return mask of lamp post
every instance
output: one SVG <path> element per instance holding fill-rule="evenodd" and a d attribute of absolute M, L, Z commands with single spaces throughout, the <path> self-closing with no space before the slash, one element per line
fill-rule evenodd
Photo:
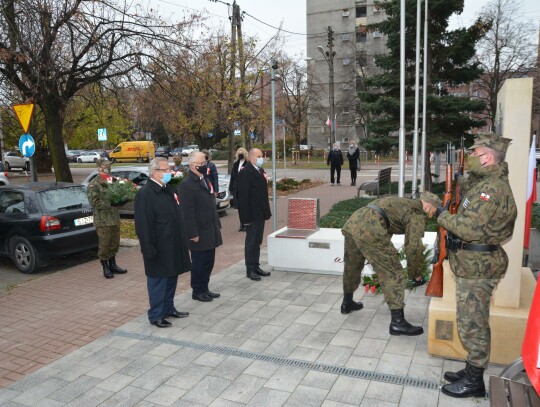
<path fill-rule="evenodd" d="M 333 42 L 329 40 L 328 47 L 329 45 L 329 50 L 325 52 L 322 46 L 317 47 L 318 51 L 322 54 L 329 67 L 329 93 L 330 115 L 331 126 L 330 137 L 330 144 L 333 145 L 336 141 L 336 136 L 335 115 L 334 111 L 335 107 L 334 92 L 334 57 L 336 53 L 333 50 Z"/>

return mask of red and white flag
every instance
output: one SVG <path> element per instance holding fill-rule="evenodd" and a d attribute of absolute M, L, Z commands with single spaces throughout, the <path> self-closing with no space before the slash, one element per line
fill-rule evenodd
<path fill-rule="evenodd" d="M 530 233 L 530 226 L 532 214 L 532 204 L 536 201 L 537 197 L 536 186 L 536 162 L 535 153 L 536 139 L 536 135 L 533 135 L 533 138 L 529 156 L 528 169 L 528 181 L 526 195 L 526 202 L 525 225 L 524 248 L 528 250 L 529 249 Z"/>
<path fill-rule="evenodd" d="M 326 125 L 330 126 L 332 125 L 332 121 L 330 119 L 328 115 L 327 118 Z"/>
<path fill-rule="evenodd" d="M 536 392 L 540 394 L 540 362 L 539 358 L 540 338 L 540 284 L 537 284 L 531 306 L 522 347 L 522 356 L 523 364 L 527 373 L 528 377 Z"/>

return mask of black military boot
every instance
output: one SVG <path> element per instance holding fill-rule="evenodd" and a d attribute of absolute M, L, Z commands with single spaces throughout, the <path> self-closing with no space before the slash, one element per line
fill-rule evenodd
<path fill-rule="evenodd" d="M 422 327 L 417 327 L 412 325 L 404 319 L 404 309 L 398 309 L 396 310 L 391 310 L 391 321 L 389 329 L 389 333 L 392 335 L 399 335 L 414 336 L 422 334 L 424 332 Z"/>
<path fill-rule="evenodd" d="M 119 268 L 121 267 L 117 266 L 115 259 L 115 255 L 108 260 L 109 264 L 109 269 L 110 269 L 112 273 L 120 274 L 124 274 L 127 273 L 127 269 Z"/>
<path fill-rule="evenodd" d="M 250 279 L 256 281 L 260 281 L 261 279 L 261 278 L 255 271 L 250 268 L 247 268 L 246 271 L 246 276 Z"/>
<path fill-rule="evenodd" d="M 457 381 L 461 379 L 465 376 L 465 372 L 465 368 L 455 372 L 448 371 L 444 373 L 444 379 L 451 383 L 457 382 Z"/>
<path fill-rule="evenodd" d="M 344 296 L 343 301 L 341 307 L 341 313 L 343 314 L 347 314 L 353 311 L 360 310 L 363 308 L 363 304 L 360 302 L 355 302 L 353 299 L 353 293 L 344 293 Z"/>
<path fill-rule="evenodd" d="M 486 397 L 486 392 L 483 378 L 484 368 L 475 367 L 467 363 L 464 377 L 453 383 L 445 385 L 441 388 L 443 393 L 449 396 L 458 398 L 475 397 Z"/>
<path fill-rule="evenodd" d="M 111 271 L 108 264 L 108 260 L 101 260 L 101 263 L 103 267 L 103 273 L 104 277 L 109 279 L 114 277 L 114 276 Z"/>

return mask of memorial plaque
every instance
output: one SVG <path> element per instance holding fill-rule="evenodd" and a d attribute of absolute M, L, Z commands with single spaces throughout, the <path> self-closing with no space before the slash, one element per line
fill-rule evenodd
<path fill-rule="evenodd" d="M 309 242 L 309 248 L 315 248 L 326 249 L 330 249 L 330 243 L 318 242 Z"/>
<path fill-rule="evenodd" d="M 288 229 L 319 230 L 319 202 L 317 198 L 289 198 L 288 203 L 288 220 L 287 225 Z"/>
<path fill-rule="evenodd" d="M 453 321 L 436 320 L 435 333 L 435 338 L 439 340 L 445 340 L 452 341 L 453 339 Z"/>

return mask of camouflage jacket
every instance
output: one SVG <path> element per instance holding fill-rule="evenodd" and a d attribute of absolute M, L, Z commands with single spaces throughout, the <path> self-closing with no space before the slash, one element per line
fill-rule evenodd
<path fill-rule="evenodd" d="M 465 242 L 476 244 L 498 245 L 512 236 L 517 212 L 516 206 L 508 178 L 508 164 L 504 162 L 499 164 L 485 167 L 470 173 L 469 179 L 463 181 L 463 196 L 457 213 L 453 215 L 447 212 L 440 215 L 437 221 L 441 226 Z M 452 270 L 457 276 L 467 278 L 496 278 L 505 274 L 508 263 L 508 257 L 500 246 L 496 251 L 488 252 L 482 252 L 466 250 L 459 250 L 455 253 L 449 253 L 449 259 Z"/>
<path fill-rule="evenodd" d="M 395 197 L 387 197 L 375 200 L 369 204 L 383 209 L 387 215 L 390 225 L 388 232 L 388 241 L 395 234 L 405 234 L 405 242 L 404 247 L 407 260 L 407 266 L 412 272 L 416 272 L 422 268 L 424 259 L 423 253 L 424 247 L 422 240 L 424 235 L 426 216 L 422 208 L 421 201 L 407 198 Z M 379 222 L 386 228 L 386 226 L 376 211 L 370 208 L 364 207 L 356 211 L 349 219 L 344 226 L 342 230 L 361 240 L 368 241 L 374 238 L 369 231 L 371 228 L 366 226 L 374 221 Z"/>
<path fill-rule="evenodd" d="M 107 181 L 105 180 L 98 174 L 89 184 L 87 191 L 88 198 L 93 210 L 94 221 L 94 225 L 98 227 L 101 226 L 114 226 L 120 224 L 119 212 L 117 207 L 113 207 L 107 197 L 106 192 L 108 185 Z"/>

